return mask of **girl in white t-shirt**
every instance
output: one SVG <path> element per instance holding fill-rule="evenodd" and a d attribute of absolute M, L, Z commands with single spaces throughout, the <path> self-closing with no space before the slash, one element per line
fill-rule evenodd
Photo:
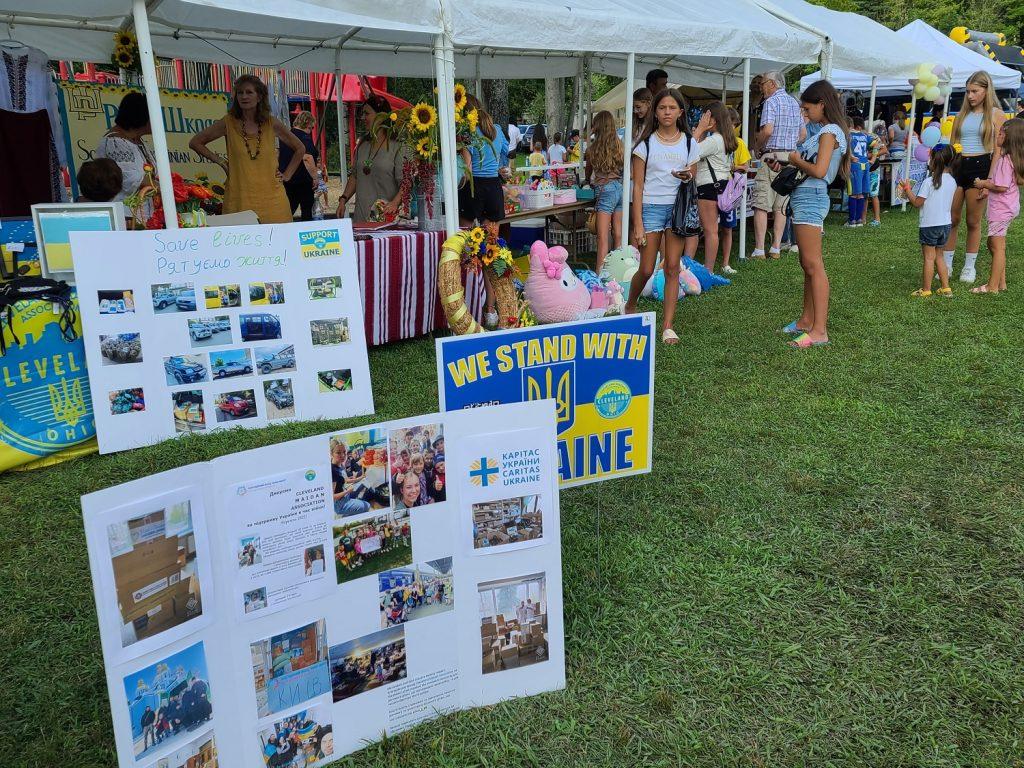
<path fill-rule="evenodd" d="M 718 197 L 725 189 L 731 177 L 732 157 L 738 146 L 737 138 L 726 107 L 721 101 L 711 102 L 702 114 L 694 133 L 694 139 L 698 142 L 700 159 L 697 169 L 696 179 L 698 195 L 698 208 L 704 236 L 704 265 L 710 272 L 714 271 L 719 245 L 719 220 Z M 723 251 L 723 271 L 731 275 L 734 271 L 728 266 L 729 255 Z"/>
<path fill-rule="evenodd" d="M 671 216 L 679 183 L 688 183 L 694 178 L 699 154 L 698 143 L 690 136 L 683 97 L 677 89 L 666 89 L 648 112 L 644 129 L 633 151 L 632 164 L 632 225 L 634 240 L 641 251 L 640 270 L 633 276 L 625 312 L 635 312 L 638 298 L 653 273 L 658 252 L 662 250 L 665 275 L 664 311 L 662 341 L 667 344 L 676 344 L 680 340 L 672 327 L 678 295 L 680 262 L 684 249 L 690 255 L 695 254 L 698 236 L 680 237 L 670 230 Z"/>
<path fill-rule="evenodd" d="M 920 209 L 919 234 L 923 257 L 922 287 L 910 294 L 917 298 L 932 296 L 931 286 L 934 272 L 938 273 L 941 286 L 936 292 L 939 296 L 952 297 L 947 265 L 943 255 L 943 247 L 949 237 L 952 221 L 951 211 L 958 184 L 953 175 L 956 171 L 955 163 L 956 155 L 950 146 L 946 145 L 932 150 L 929 161 L 929 176 L 923 180 L 916 195 L 908 178 L 900 182 L 900 189 L 910 204 Z"/>

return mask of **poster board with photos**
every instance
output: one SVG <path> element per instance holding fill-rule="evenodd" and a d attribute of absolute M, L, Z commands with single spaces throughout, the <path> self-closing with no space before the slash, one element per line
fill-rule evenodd
<path fill-rule="evenodd" d="M 88 369 L 101 454 L 151 444 L 177 435 L 238 426 L 253 428 L 290 419 L 336 418 L 374 412 L 351 221 L 339 220 L 307 223 L 113 233 L 72 233 Z"/>
<path fill-rule="evenodd" d="M 121 768 L 146 768 L 215 752 L 220 768 L 274 768 L 296 759 L 309 768 L 336 760 L 376 740 L 447 712 L 562 688 L 565 683 L 559 509 L 552 400 L 546 400 L 365 426 L 265 447 L 175 469 L 84 496 L 82 504 L 118 758 Z"/>
<path fill-rule="evenodd" d="M 442 338 L 435 341 L 440 408 L 443 412 L 554 397 L 557 403 L 557 426 L 560 481 L 562 488 L 652 471 L 654 383 L 654 313 L 646 313 Z"/>

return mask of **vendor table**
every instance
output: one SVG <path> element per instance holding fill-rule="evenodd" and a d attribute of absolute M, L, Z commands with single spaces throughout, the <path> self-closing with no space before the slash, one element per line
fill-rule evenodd
<path fill-rule="evenodd" d="M 567 213 L 572 213 L 593 207 L 596 201 L 592 200 L 581 200 L 571 204 L 559 205 L 536 209 L 524 210 L 508 215 L 498 223 L 503 223 L 532 218 L 555 216 Z"/>
<path fill-rule="evenodd" d="M 364 299 L 363 306 L 367 343 L 372 347 L 419 336 L 447 328 L 447 322 L 437 289 L 437 271 L 441 248 L 446 235 L 442 232 L 398 231 L 383 230 L 369 233 L 356 233 L 357 266 Z M 474 318 L 482 319 L 485 297 L 482 275 L 471 273 L 466 276 L 466 302 Z"/>

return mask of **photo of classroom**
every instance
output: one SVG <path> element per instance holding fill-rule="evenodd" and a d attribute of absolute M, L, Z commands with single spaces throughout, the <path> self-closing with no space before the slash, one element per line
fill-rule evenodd
<path fill-rule="evenodd" d="M 335 565 L 338 584 L 374 574 L 410 562 L 412 553 L 412 542 L 409 511 L 391 512 L 343 525 L 336 525 L 333 532 Z"/>
<path fill-rule="evenodd" d="M 543 537 L 542 512 L 539 505 L 540 498 L 537 494 L 494 501 L 477 503 L 472 506 L 474 548 L 479 549 L 496 547 L 539 539 Z"/>
<path fill-rule="evenodd" d="M 316 706 L 292 714 L 261 729 L 259 733 L 260 747 L 266 768 L 306 768 L 332 756 L 334 751 L 333 732 L 329 706 Z"/>
<path fill-rule="evenodd" d="M 378 575 L 381 622 L 382 629 L 414 620 L 454 610 L 454 583 L 451 557 L 440 559 L 382 572 Z"/>
<path fill-rule="evenodd" d="M 397 626 L 330 647 L 331 682 L 334 702 L 338 702 L 356 695 L 406 678 L 407 674 L 404 626 Z"/>
<path fill-rule="evenodd" d="M 329 686 L 330 678 L 325 620 L 321 619 L 314 622 L 251 644 L 252 669 L 256 692 L 258 717 L 264 717 L 325 693 Z"/>
<path fill-rule="evenodd" d="M 213 708 L 204 645 L 201 641 L 124 677 L 123 684 L 130 721 L 135 756 L 137 760 L 157 749 L 162 750 L 173 743 L 184 742 L 196 730 L 212 718 Z"/>
<path fill-rule="evenodd" d="M 193 741 L 165 757 L 160 759 L 154 764 L 153 768 L 218 768 L 217 751 L 213 730 L 210 730 Z"/>
<path fill-rule="evenodd" d="M 548 624 L 545 574 L 539 573 L 526 576 L 480 583 L 478 588 L 482 643 L 482 670 L 485 674 L 522 667 L 545 661 L 549 658 L 548 647 Z"/>
<path fill-rule="evenodd" d="M 146 514 L 109 525 L 107 531 L 113 575 L 121 622 L 121 647 L 126 647 L 201 615 L 203 610 L 190 503 L 186 500 Z"/>

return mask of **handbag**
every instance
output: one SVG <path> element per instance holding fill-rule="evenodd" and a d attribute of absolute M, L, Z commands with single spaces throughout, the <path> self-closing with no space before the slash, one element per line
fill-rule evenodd
<path fill-rule="evenodd" d="M 596 235 L 597 233 L 597 215 L 596 210 L 592 210 L 588 215 L 586 223 L 586 228 L 591 234 Z"/>
<path fill-rule="evenodd" d="M 771 182 L 770 187 L 779 195 L 785 197 L 789 196 L 808 178 L 806 174 L 798 170 L 794 165 L 785 165 Z"/>
<path fill-rule="evenodd" d="M 721 189 L 717 196 L 717 203 L 719 211 L 727 213 L 735 210 L 738 203 L 746 189 L 746 174 L 742 172 L 735 172 L 722 188 L 716 174 L 708 158 L 704 158 L 716 189 Z"/>
<path fill-rule="evenodd" d="M 681 237 L 687 237 L 699 235 L 701 230 L 697 201 L 697 191 L 695 179 L 688 182 L 681 182 L 678 188 L 673 206 L 670 223 L 670 227 L 673 233 Z"/>

